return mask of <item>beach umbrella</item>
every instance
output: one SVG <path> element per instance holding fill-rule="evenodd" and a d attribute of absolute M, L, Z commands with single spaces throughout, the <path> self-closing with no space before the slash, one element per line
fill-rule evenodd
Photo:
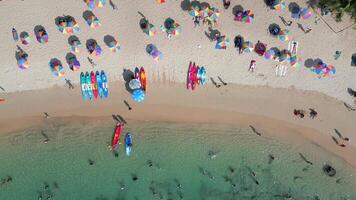
<path fill-rule="evenodd" d="M 71 49 L 73 52 L 78 53 L 82 50 L 83 47 L 80 41 L 78 40 L 74 40 L 71 45 Z"/>
<path fill-rule="evenodd" d="M 149 24 L 147 28 L 143 29 L 143 32 L 152 37 L 153 36 L 156 34 L 156 30 L 155 30 L 154 26 L 155 25 Z"/>
<path fill-rule="evenodd" d="M 111 52 L 112 52 L 116 53 L 120 51 L 120 47 L 117 41 L 113 40 L 114 41 L 111 41 L 108 45 L 109 48 Z"/>
<path fill-rule="evenodd" d="M 326 67 L 324 67 L 322 72 L 324 77 L 328 77 L 332 75 L 335 75 L 336 72 L 336 68 L 333 66 L 329 65 Z"/>
<path fill-rule="evenodd" d="M 254 47 L 254 44 L 253 43 L 249 41 L 245 41 L 242 47 L 243 51 L 248 53 L 253 51 Z"/>
<path fill-rule="evenodd" d="M 280 0 L 279 3 L 276 4 L 272 7 L 276 10 L 281 10 L 286 8 L 286 4 L 285 0 Z"/>
<path fill-rule="evenodd" d="M 146 51 L 149 55 L 153 55 L 155 51 L 156 52 L 157 51 L 157 47 L 155 45 L 151 44 L 149 44 L 148 46 L 147 44 Z"/>
<path fill-rule="evenodd" d="M 265 2 L 267 6 L 272 7 L 280 3 L 280 0 L 265 0 Z"/>
<path fill-rule="evenodd" d="M 96 0 L 95 5 L 96 7 L 100 8 L 104 6 L 106 2 L 106 0 Z"/>
<path fill-rule="evenodd" d="M 285 61 L 288 62 L 289 60 L 290 55 L 291 55 L 289 50 L 283 49 L 285 50 L 280 51 L 280 54 L 278 58 L 278 61 L 281 62 Z"/>
<path fill-rule="evenodd" d="M 217 42 L 215 48 L 218 49 L 226 49 L 227 45 L 229 45 L 230 41 L 229 43 L 229 37 L 228 39 L 225 35 L 220 37 L 217 39 Z"/>
<path fill-rule="evenodd" d="M 289 30 L 285 29 L 281 31 L 279 35 L 279 39 L 282 41 L 288 41 L 289 39 Z"/>
<path fill-rule="evenodd" d="M 141 84 L 140 80 L 136 79 L 132 79 L 129 83 L 129 87 L 133 90 L 141 88 Z"/>
<path fill-rule="evenodd" d="M 41 30 L 40 30 L 36 33 L 36 37 L 37 41 L 43 44 L 47 43 L 48 41 L 48 35 L 44 29 Z"/>
<path fill-rule="evenodd" d="M 200 16 L 204 18 L 209 17 L 209 13 L 210 9 L 209 7 L 205 7 L 201 9 L 200 12 Z"/>
<path fill-rule="evenodd" d="M 268 29 L 270 34 L 274 36 L 278 36 L 280 33 L 281 29 L 279 25 L 274 23 L 272 24 L 270 24 Z"/>
<path fill-rule="evenodd" d="M 101 25 L 99 19 L 95 16 L 89 16 L 87 20 L 87 24 L 92 28 L 94 29 L 100 26 Z"/>
<path fill-rule="evenodd" d="M 220 15 L 220 11 L 215 7 L 213 7 L 208 13 L 208 17 L 213 21 L 217 21 Z"/>
<path fill-rule="evenodd" d="M 145 99 L 145 95 L 143 90 L 141 89 L 135 89 L 132 94 L 132 99 L 137 102 L 141 102 Z"/>
<path fill-rule="evenodd" d="M 290 9 L 292 18 L 299 19 L 301 15 L 301 8 L 296 4 L 292 5 L 294 4 L 289 5 L 292 7 Z"/>
<path fill-rule="evenodd" d="M 266 52 L 265 50 L 264 57 L 266 60 L 269 60 L 274 57 L 275 53 L 276 52 L 272 49 L 268 49 Z"/>
<path fill-rule="evenodd" d="M 98 45 L 96 41 L 92 41 L 88 43 L 87 44 L 87 48 L 90 54 L 94 56 L 98 56 L 101 55 L 102 51 L 101 47 Z"/>
<path fill-rule="evenodd" d="M 22 43 L 22 44 L 27 45 L 30 43 L 30 38 L 28 33 L 26 32 L 24 32 L 20 34 L 20 39 Z"/>
<path fill-rule="evenodd" d="M 163 59 L 163 55 L 160 51 L 156 50 L 156 51 L 152 53 L 152 55 L 153 59 L 157 62 Z"/>
<path fill-rule="evenodd" d="M 246 10 L 245 12 L 244 10 L 242 21 L 246 23 L 249 23 L 253 21 L 254 19 L 254 15 L 252 11 L 250 10 Z"/>
<path fill-rule="evenodd" d="M 174 36 L 176 36 L 180 34 L 181 32 L 181 26 L 177 23 L 174 24 L 174 29 L 173 29 L 170 31 L 168 32 Z"/>
<path fill-rule="evenodd" d="M 310 8 L 309 7 L 302 9 L 302 10 L 300 14 L 303 19 L 308 19 L 312 16 L 312 12 Z"/>
<path fill-rule="evenodd" d="M 80 68 L 80 63 L 77 59 L 76 57 L 72 57 L 68 59 L 68 63 L 69 67 L 72 71 L 78 71 Z"/>
<path fill-rule="evenodd" d="M 302 59 L 298 56 L 296 55 L 292 55 L 294 56 L 290 56 L 289 61 L 289 62 L 292 67 L 299 67 L 301 64 L 302 63 Z"/>
<path fill-rule="evenodd" d="M 254 51 L 255 49 L 255 51 L 258 55 L 263 56 L 266 50 L 266 44 L 262 43 L 263 42 L 258 42 L 255 46 Z"/>
<path fill-rule="evenodd" d="M 57 59 L 52 59 L 54 60 L 51 60 L 49 64 L 51 72 L 56 76 L 60 77 L 64 75 L 64 69 L 61 63 L 62 62 Z"/>
<path fill-rule="evenodd" d="M 96 0 L 85 0 L 85 2 L 90 9 L 91 9 L 95 8 L 96 4 Z"/>
<path fill-rule="evenodd" d="M 192 17 L 200 16 L 200 9 L 199 8 L 197 9 L 193 8 L 189 11 L 189 15 L 194 16 Z"/>
<path fill-rule="evenodd" d="M 166 2 L 166 0 L 156 0 L 157 3 L 161 4 Z"/>
<path fill-rule="evenodd" d="M 18 59 L 17 62 L 19 68 L 22 69 L 26 69 L 30 67 L 30 66 L 27 59 L 24 57 L 22 57 Z"/>

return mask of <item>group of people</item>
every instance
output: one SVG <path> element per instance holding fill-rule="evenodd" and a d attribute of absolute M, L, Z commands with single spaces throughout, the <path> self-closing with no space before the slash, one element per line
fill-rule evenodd
<path fill-rule="evenodd" d="M 300 118 L 304 118 L 306 111 L 299 109 L 294 109 L 294 115 Z M 317 113 L 318 115 L 317 111 L 313 110 L 315 109 L 309 108 L 309 114 L 310 118 L 315 119 L 313 118 L 317 117 Z"/>

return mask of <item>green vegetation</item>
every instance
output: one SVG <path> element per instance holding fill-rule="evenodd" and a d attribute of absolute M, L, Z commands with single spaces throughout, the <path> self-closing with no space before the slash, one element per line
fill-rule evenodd
<path fill-rule="evenodd" d="M 337 22 L 340 22 L 345 13 L 349 14 L 354 21 L 356 22 L 356 0 L 310 0 L 309 3 L 312 7 L 317 7 L 325 11 L 326 10 L 330 11 L 334 17 Z"/>

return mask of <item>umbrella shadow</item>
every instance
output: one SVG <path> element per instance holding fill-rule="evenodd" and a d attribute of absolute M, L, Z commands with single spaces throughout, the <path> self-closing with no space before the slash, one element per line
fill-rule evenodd
<path fill-rule="evenodd" d="M 34 28 L 34 32 L 36 36 L 40 31 L 42 31 L 46 29 L 41 25 L 36 25 Z"/>
<path fill-rule="evenodd" d="M 192 5 L 190 1 L 191 0 L 184 0 L 180 3 L 182 4 L 180 5 L 182 10 L 185 11 L 186 11 L 190 10 Z"/>
<path fill-rule="evenodd" d="M 212 41 L 216 40 L 217 38 L 221 36 L 221 32 L 220 31 L 216 29 L 211 29 L 213 28 L 209 27 L 209 33 L 205 31 L 206 38 L 207 36 L 209 40 Z"/>
<path fill-rule="evenodd" d="M 50 67 L 52 68 L 52 66 L 56 63 L 60 63 L 58 64 L 62 65 L 60 60 L 56 58 L 52 58 L 49 63 Z"/>
<path fill-rule="evenodd" d="M 143 30 L 147 29 L 149 24 L 148 20 L 144 17 L 140 19 L 139 23 L 139 27 Z"/>
<path fill-rule="evenodd" d="M 94 16 L 95 17 L 94 13 L 92 11 L 88 10 L 87 10 L 85 11 L 84 11 L 82 15 L 86 22 L 89 18 L 90 18 Z"/>
<path fill-rule="evenodd" d="M 206 7 L 210 9 L 211 8 L 210 4 L 206 2 L 203 2 L 199 4 L 203 7 Z"/>
<path fill-rule="evenodd" d="M 288 9 L 291 13 L 298 13 L 300 11 L 301 7 L 295 2 L 291 2 L 290 4 L 289 2 Z"/>
<path fill-rule="evenodd" d="M 64 22 L 65 20 L 63 16 L 60 16 L 56 17 L 54 21 L 55 21 L 56 26 L 59 26 L 61 22 Z"/>
<path fill-rule="evenodd" d="M 22 38 L 29 37 L 29 33 L 25 31 L 24 31 L 20 33 L 20 38 Z"/>
<path fill-rule="evenodd" d="M 276 57 L 279 57 L 281 53 L 280 49 L 276 47 L 271 47 L 273 48 L 269 48 L 275 52 Z"/>
<path fill-rule="evenodd" d="M 92 46 L 95 46 L 97 43 L 98 42 L 94 39 L 88 39 L 86 42 L 86 47 L 88 48 Z"/>
<path fill-rule="evenodd" d="M 68 44 L 71 45 L 76 41 L 80 41 L 78 37 L 74 35 L 71 35 L 68 39 Z"/>
<path fill-rule="evenodd" d="M 76 60 L 76 56 L 72 53 L 67 53 L 65 59 L 66 57 L 66 62 L 69 64 L 71 61 L 71 59 L 75 58 Z"/>
<path fill-rule="evenodd" d="M 130 71 L 132 70 L 126 69 L 124 68 L 122 75 L 125 82 L 125 86 L 126 90 L 130 93 L 134 92 L 133 91 L 129 86 L 129 82 L 133 79 L 134 79 L 134 72 Z"/>
<path fill-rule="evenodd" d="M 324 63 L 323 62 L 320 58 L 316 58 L 315 60 L 314 58 L 313 65 L 314 66 Z"/>
<path fill-rule="evenodd" d="M 17 46 L 17 50 L 15 52 L 15 58 L 17 61 L 24 58 L 27 59 L 28 55 L 20 46 L 16 45 Z"/>
<path fill-rule="evenodd" d="M 104 35 L 104 42 L 108 47 L 112 42 L 116 41 L 114 37 L 110 35 L 106 35 L 105 37 Z"/>
<path fill-rule="evenodd" d="M 243 12 L 244 9 L 243 8 L 241 5 L 235 5 L 232 10 L 232 14 L 235 16 L 238 12 Z"/>
<path fill-rule="evenodd" d="M 309 58 L 305 60 L 304 65 L 305 67 L 309 68 L 313 66 L 314 66 L 314 60 L 311 58 Z"/>

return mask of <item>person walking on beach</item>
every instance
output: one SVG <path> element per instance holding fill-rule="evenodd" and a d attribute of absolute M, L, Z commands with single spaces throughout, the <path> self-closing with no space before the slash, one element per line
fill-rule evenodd
<path fill-rule="evenodd" d="M 310 109 L 310 117 L 313 119 L 318 116 L 316 115 L 318 114 L 314 109 L 310 108 L 309 111 Z"/>
<path fill-rule="evenodd" d="M 254 71 L 256 67 L 256 61 L 255 60 L 251 60 L 250 65 L 248 71 L 254 72 Z"/>
<path fill-rule="evenodd" d="M 70 80 L 69 79 L 65 79 L 67 86 L 68 84 L 69 89 L 74 89 L 74 87 Z"/>
<path fill-rule="evenodd" d="M 231 3 L 230 0 L 223 0 L 223 5 L 226 10 L 228 9 Z"/>
<path fill-rule="evenodd" d="M 195 16 L 193 17 L 194 23 L 194 28 L 198 26 L 200 26 L 200 16 Z"/>

